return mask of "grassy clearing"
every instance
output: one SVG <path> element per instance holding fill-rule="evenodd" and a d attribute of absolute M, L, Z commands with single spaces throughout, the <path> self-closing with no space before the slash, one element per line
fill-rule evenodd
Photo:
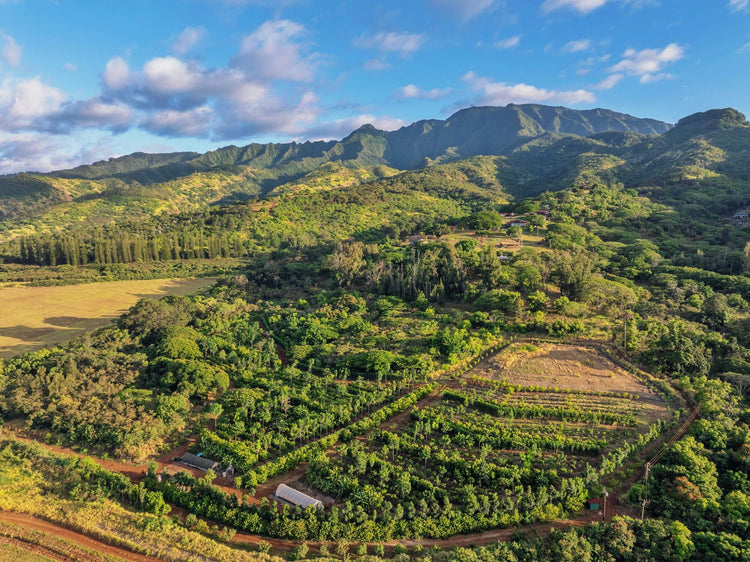
<path fill-rule="evenodd" d="M 37 350 L 45 346 L 58 345 L 107 324 L 126 311 L 141 298 L 160 298 L 167 295 L 185 295 L 204 289 L 215 282 L 215 278 L 196 278 L 192 279 L 181 279 L 125 281 L 68 286 L 42 287 L 13 287 L 0 289 L 0 310 L 4 311 L 0 319 L 0 358 L 8 358 L 21 353 Z"/>

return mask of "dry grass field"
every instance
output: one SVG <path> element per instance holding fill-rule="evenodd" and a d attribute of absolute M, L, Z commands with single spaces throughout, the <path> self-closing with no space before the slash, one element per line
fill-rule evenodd
<path fill-rule="evenodd" d="M 170 279 L 110 282 L 81 285 L 44 287 L 13 287 L 0 289 L 0 358 L 8 358 L 21 353 L 36 350 L 46 346 L 61 344 L 87 332 L 105 325 L 125 312 L 141 298 L 158 298 L 168 295 L 186 295 L 207 287 L 215 282 L 215 278 L 196 278 L 192 279 Z"/>

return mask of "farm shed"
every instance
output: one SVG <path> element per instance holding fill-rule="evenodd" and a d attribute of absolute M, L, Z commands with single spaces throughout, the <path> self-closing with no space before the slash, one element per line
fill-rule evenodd
<path fill-rule="evenodd" d="M 323 509 L 323 503 L 319 500 L 286 485 L 282 483 L 278 485 L 275 493 L 276 497 L 284 500 L 296 506 L 299 506 L 305 508 L 312 505 L 318 509 Z"/>
<path fill-rule="evenodd" d="M 587 502 L 589 510 L 593 511 L 597 511 L 602 508 L 603 503 L 603 499 L 601 498 L 591 498 L 587 500 Z"/>
<path fill-rule="evenodd" d="M 180 459 L 181 462 L 189 466 L 206 471 L 209 469 L 216 471 L 218 471 L 220 467 L 219 463 L 210 459 L 188 453 L 184 453 Z"/>

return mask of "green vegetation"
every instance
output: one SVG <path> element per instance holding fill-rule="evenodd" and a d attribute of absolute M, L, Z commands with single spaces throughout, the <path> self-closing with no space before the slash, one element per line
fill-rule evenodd
<path fill-rule="evenodd" d="M 66 205 L 91 218 L 86 202 L 157 189 L 166 194 L 197 189 L 196 208 L 167 207 L 176 214 L 146 217 L 150 199 L 137 194 L 141 212 L 125 205 L 113 221 L 49 222 L 32 207 L 24 221 L 5 220 L 4 279 L 72 282 L 90 275 L 133 276 L 225 266 L 229 274 L 204 295 L 139 301 L 115 323 L 64 345 L 0 362 L 0 414 L 8 426 L 55 444 L 129 458 L 156 458 L 193 434 L 191 449 L 236 470 L 231 482 L 174 470 L 168 475 L 151 468 L 141 487 L 72 459 L 65 470 L 82 475 L 81 499 L 98 495 L 163 516 L 172 504 L 206 520 L 275 539 L 344 542 L 380 542 L 395 539 L 444 539 L 458 534 L 579 517 L 586 500 L 609 490 L 645 521 L 630 518 L 433 556 L 438 559 L 744 560 L 748 552 L 750 341 L 750 228 L 735 212 L 746 207 L 750 190 L 748 123 L 731 109 L 688 117 L 663 135 L 657 122 L 603 134 L 597 124 L 565 131 L 551 126 L 560 113 L 543 107 L 514 108 L 522 128 L 496 141 L 495 156 L 479 156 L 487 147 L 472 135 L 487 108 L 455 115 L 451 127 L 467 136 L 455 151 L 430 151 L 430 167 L 405 172 L 424 151 L 415 140 L 397 158 L 394 151 L 406 138 L 364 127 L 340 143 L 231 147 L 205 155 L 135 156 L 55 175 L 7 178 L 7 195 L 21 207 L 20 182 L 36 182 L 35 204 L 53 213 L 54 184 L 72 194 Z M 277 506 L 268 498 L 280 481 L 303 488 L 326 503 L 322 510 Z M 258 201 L 205 207 L 216 179 L 241 182 Z M 644 481 L 639 472 L 695 406 L 701 411 L 684 436 L 660 452 Z M 11 465 L 31 456 L 14 445 Z M 295 544 L 293 558 L 311 555 Z"/>

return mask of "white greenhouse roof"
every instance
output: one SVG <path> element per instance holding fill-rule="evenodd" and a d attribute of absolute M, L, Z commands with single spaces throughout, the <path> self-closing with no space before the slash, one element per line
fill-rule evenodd
<path fill-rule="evenodd" d="M 285 484 L 279 484 L 276 491 L 275 495 L 279 498 L 301 507 L 305 508 L 312 505 L 318 509 L 323 509 L 323 503 L 319 500 L 312 497 L 302 492 L 290 487 Z"/>

